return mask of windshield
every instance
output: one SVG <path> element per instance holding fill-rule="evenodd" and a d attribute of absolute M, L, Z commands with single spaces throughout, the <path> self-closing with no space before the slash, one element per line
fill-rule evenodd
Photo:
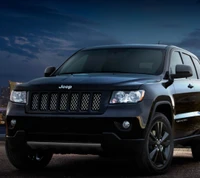
<path fill-rule="evenodd" d="M 163 65 L 164 51 L 161 49 L 149 49 L 123 48 L 119 48 L 115 49 L 111 48 L 112 49 L 100 49 L 84 50 L 79 52 L 74 55 L 63 64 L 58 70 L 55 74 L 58 75 L 66 74 L 81 73 L 133 73 L 146 74 L 157 75 L 161 73 L 163 69 Z"/>

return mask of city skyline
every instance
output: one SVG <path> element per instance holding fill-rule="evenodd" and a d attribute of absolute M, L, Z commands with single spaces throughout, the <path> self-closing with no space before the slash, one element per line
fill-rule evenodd
<path fill-rule="evenodd" d="M 111 0 L 109 1 L 97 0 L 93 1 L 89 0 L 84 1 L 76 0 L 70 1 L 56 0 L 29 1 L 23 0 L 2 0 L 0 6 L 0 23 L 4 25 L 0 29 L 0 59 L 3 67 L 0 71 L 0 86 L 8 86 L 8 81 L 25 82 L 37 77 L 42 77 L 44 69 L 48 66 L 53 66 L 57 67 L 63 63 L 69 56 L 79 49 L 90 46 L 110 44 L 145 43 L 153 44 L 158 43 L 170 44 L 179 46 L 191 51 L 198 56 L 200 56 L 200 24 L 198 23 L 200 15 L 200 0 L 147 0 L 133 1 L 127 0 L 115 1 Z"/>
<path fill-rule="evenodd" d="M 4 87 L 0 86 L 0 109 L 3 108 L 7 107 L 7 104 L 9 100 L 10 92 L 10 86 Z"/>

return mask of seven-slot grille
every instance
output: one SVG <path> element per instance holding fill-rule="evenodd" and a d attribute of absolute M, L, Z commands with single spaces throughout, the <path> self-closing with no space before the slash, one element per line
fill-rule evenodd
<path fill-rule="evenodd" d="M 30 95 L 30 101 L 29 105 L 31 111 L 35 111 L 44 112 L 44 111 L 49 112 L 53 111 L 78 112 L 100 111 L 101 101 L 102 94 L 100 93 L 90 93 L 92 92 L 84 93 L 77 92 L 65 93 L 53 93 L 45 92 L 37 93 L 35 92 Z"/>

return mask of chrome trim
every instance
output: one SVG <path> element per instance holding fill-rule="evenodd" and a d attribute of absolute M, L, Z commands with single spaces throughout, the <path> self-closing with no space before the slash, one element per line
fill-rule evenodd
<path fill-rule="evenodd" d="M 57 88 L 62 89 L 68 89 L 68 90 L 72 89 L 72 86 L 70 85 L 61 85 Z"/>
<path fill-rule="evenodd" d="M 146 127 L 146 123 L 145 125 L 143 118 L 140 116 L 135 117 L 139 120 L 140 127 L 143 129 Z"/>
<path fill-rule="evenodd" d="M 178 138 L 174 138 L 174 140 L 175 142 L 187 140 L 188 138 L 188 140 L 195 139 L 195 138 L 199 140 L 200 138 L 200 134 L 196 134 L 196 135 L 187 136 Z"/>
<path fill-rule="evenodd" d="M 187 118 L 200 116 L 200 111 L 194 111 L 196 112 L 191 112 L 179 114 L 175 115 L 175 119 L 174 117 L 175 120 L 183 119 Z"/>

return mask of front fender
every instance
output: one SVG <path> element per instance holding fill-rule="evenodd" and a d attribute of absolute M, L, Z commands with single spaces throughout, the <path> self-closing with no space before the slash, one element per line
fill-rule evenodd
<path fill-rule="evenodd" d="M 169 114 L 170 118 L 168 118 L 172 124 L 173 126 L 174 120 L 174 101 L 172 97 L 166 96 L 160 96 L 156 98 L 153 103 L 151 107 L 151 108 L 147 124 L 148 125 L 151 119 L 155 113 L 156 112 L 161 112 L 160 108 L 161 109 L 162 108 L 163 109 L 162 107 L 168 106 L 170 109 L 170 111 L 167 110 L 168 108 L 166 110 L 162 110 L 165 112 L 163 114 L 167 113 Z M 168 113 L 169 111 L 171 113 Z"/>

